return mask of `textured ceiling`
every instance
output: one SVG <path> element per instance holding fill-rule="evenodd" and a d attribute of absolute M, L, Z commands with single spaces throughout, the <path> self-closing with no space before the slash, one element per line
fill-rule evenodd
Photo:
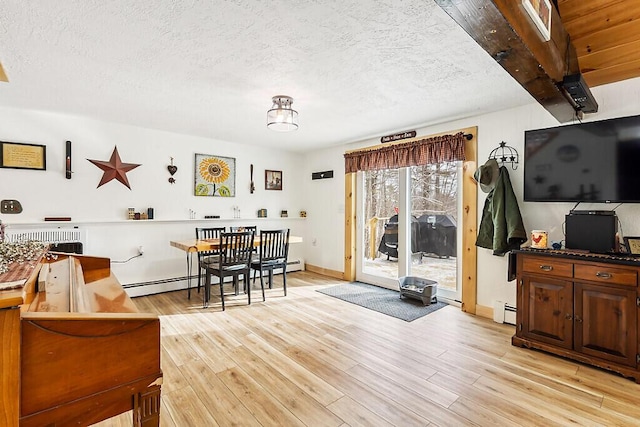
<path fill-rule="evenodd" d="M 10 82 L 0 84 L 0 105 L 74 114 L 134 125 L 238 142 L 302 151 L 367 138 L 525 104 L 534 99 L 431 0 L 364 0 L 356 1 L 288 0 L 171 1 L 89 0 L 4 0 L 0 17 L 0 58 Z M 294 97 L 293 107 L 299 111 L 300 130 L 279 134 L 266 128 L 266 111 L 270 108 L 272 96 L 282 94 Z"/>

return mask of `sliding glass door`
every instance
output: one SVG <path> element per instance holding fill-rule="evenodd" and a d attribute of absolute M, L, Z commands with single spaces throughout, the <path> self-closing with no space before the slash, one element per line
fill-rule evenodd
<path fill-rule="evenodd" d="M 410 264 L 411 275 L 438 281 L 438 295 L 453 300 L 461 301 L 459 281 L 459 265 L 458 250 L 461 240 L 458 224 L 459 213 L 462 207 L 461 186 L 462 162 L 445 162 L 434 164 L 410 167 L 410 184 L 411 240 L 411 260 Z"/>
<path fill-rule="evenodd" d="M 437 281 L 439 296 L 460 301 L 458 250 L 461 234 L 457 225 L 461 204 L 461 188 L 462 162 L 448 162 L 438 164 L 372 171 L 357 172 L 357 251 L 356 276 L 357 280 L 394 289 L 398 289 L 398 278 L 409 275 Z"/>
<path fill-rule="evenodd" d="M 400 169 L 385 169 L 357 173 L 357 196 L 358 210 L 357 214 L 358 222 L 356 226 L 358 234 L 357 254 L 359 252 L 356 277 L 360 281 L 371 283 L 390 288 L 397 288 L 399 273 L 398 252 L 399 248 L 398 215 L 400 203 L 399 175 Z"/>

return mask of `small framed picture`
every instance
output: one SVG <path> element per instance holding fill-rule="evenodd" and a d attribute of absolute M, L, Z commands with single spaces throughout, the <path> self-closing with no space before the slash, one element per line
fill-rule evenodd
<path fill-rule="evenodd" d="M 282 190 L 282 171 L 269 170 L 265 170 L 265 190 Z"/>
<path fill-rule="evenodd" d="M 552 7 L 549 0 L 521 0 L 524 8 L 543 37 L 544 41 L 549 41 L 551 38 L 551 15 Z"/>
<path fill-rule="evenodd" d="M 23 169 L 42 170 L 46 170 L 46 145 L 5 142 L 0 141 L 0 167 L 5 168 Z"/>
<path fill-rule="evenodd" d="M 631 254 L 635 255 L 640 254 L 640 237 L 624 237 L 624 242 L 628 253 Z"/>

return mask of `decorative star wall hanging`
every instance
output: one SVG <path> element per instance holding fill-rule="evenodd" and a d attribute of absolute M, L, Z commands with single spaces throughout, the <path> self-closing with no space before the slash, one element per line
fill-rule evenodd
<path fill-rule="evenodd" d="M 123 163 L 120 158 L 116 145 L 109 161 L 103 161 L 86 159 L 104 171 L 102 178 L 97 187 L 98 188 L 103 185 L 114 179 L 116 179 L 128 188 L 131 189 L 126 173 L 131 170 L 141 165 L 142 164 L 137 164 Z"/>

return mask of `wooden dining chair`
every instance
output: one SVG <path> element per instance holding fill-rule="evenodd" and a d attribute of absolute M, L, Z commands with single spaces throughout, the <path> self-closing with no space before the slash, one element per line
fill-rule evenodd
<path fill-rule="evenodd" d="M 256 235 L 257 235 L 257 226 L 253 225 L 255 226 L 232 226 L 230 227 L 230 231 L 234 232 L 251 231 Z M 253 259 L 257 259 L 257 254 L 254 250 L 253 255 Z"/>
<path fill-rule="evenodd" d="M 219 250 L 212 250 L 210 251 L 206 251 L 198 252 L 198 278 L 197 289 L 200 293 L 200 287 L 202 282 L 202 278 L 204 273 L 205 265 L 212 262 L 216 262 L 219 254 Z M 219 239 L 221 233 L 226 231 L 226 227 L 212 227 L 214 228 L 196 227 L 196 239 Z"/>
<path fill-rule="evenodd" d="M 271 289 L 273 285 L 273 273 L 275 269 L 282 268 L 283 286 L 285 297 L 287 293 L 286 288 L 286 270 L 288 257 L 290 229 L 281 229 L 279 230 L 262 230 L 260 233 L 260 243 L 257 256 L 251 263 L 251 268 L 254 272 L 253 279 L 253 283 L 255 283 L 257 273 L 260 272 L 260 283 L 264 293 L 264 283 L 263 272 L 268 270 L 269 288 Z"/>
<path fill-rule="evenodd" d="M 223 232 L 220 235 L 220 242 L 219 255 L 216 262 L 205 264 L 205 270 L 206 274 L 204 298 L 204 307 L 207 307 L 210 299 L 211 277 L 215 275 L 219 278 L 219 282 L 221 302 L 223 311 L 225 310 L 224 291 L 223 285 L 225 277 L 232 276 L 234 288 L 237 294 L 239 287 L 239 278 L 242 274 L 244 281 L 244 288 L 247 294 L 248 300 L 248 304 L 251 304 L 250 283 L 249 284 L 251 258 L 254 242 L 254 233 L 250 231 L 244 232 L 229 233 Z M 264 299 L 264 288 L 263 290 L 263 301 Z"/>

